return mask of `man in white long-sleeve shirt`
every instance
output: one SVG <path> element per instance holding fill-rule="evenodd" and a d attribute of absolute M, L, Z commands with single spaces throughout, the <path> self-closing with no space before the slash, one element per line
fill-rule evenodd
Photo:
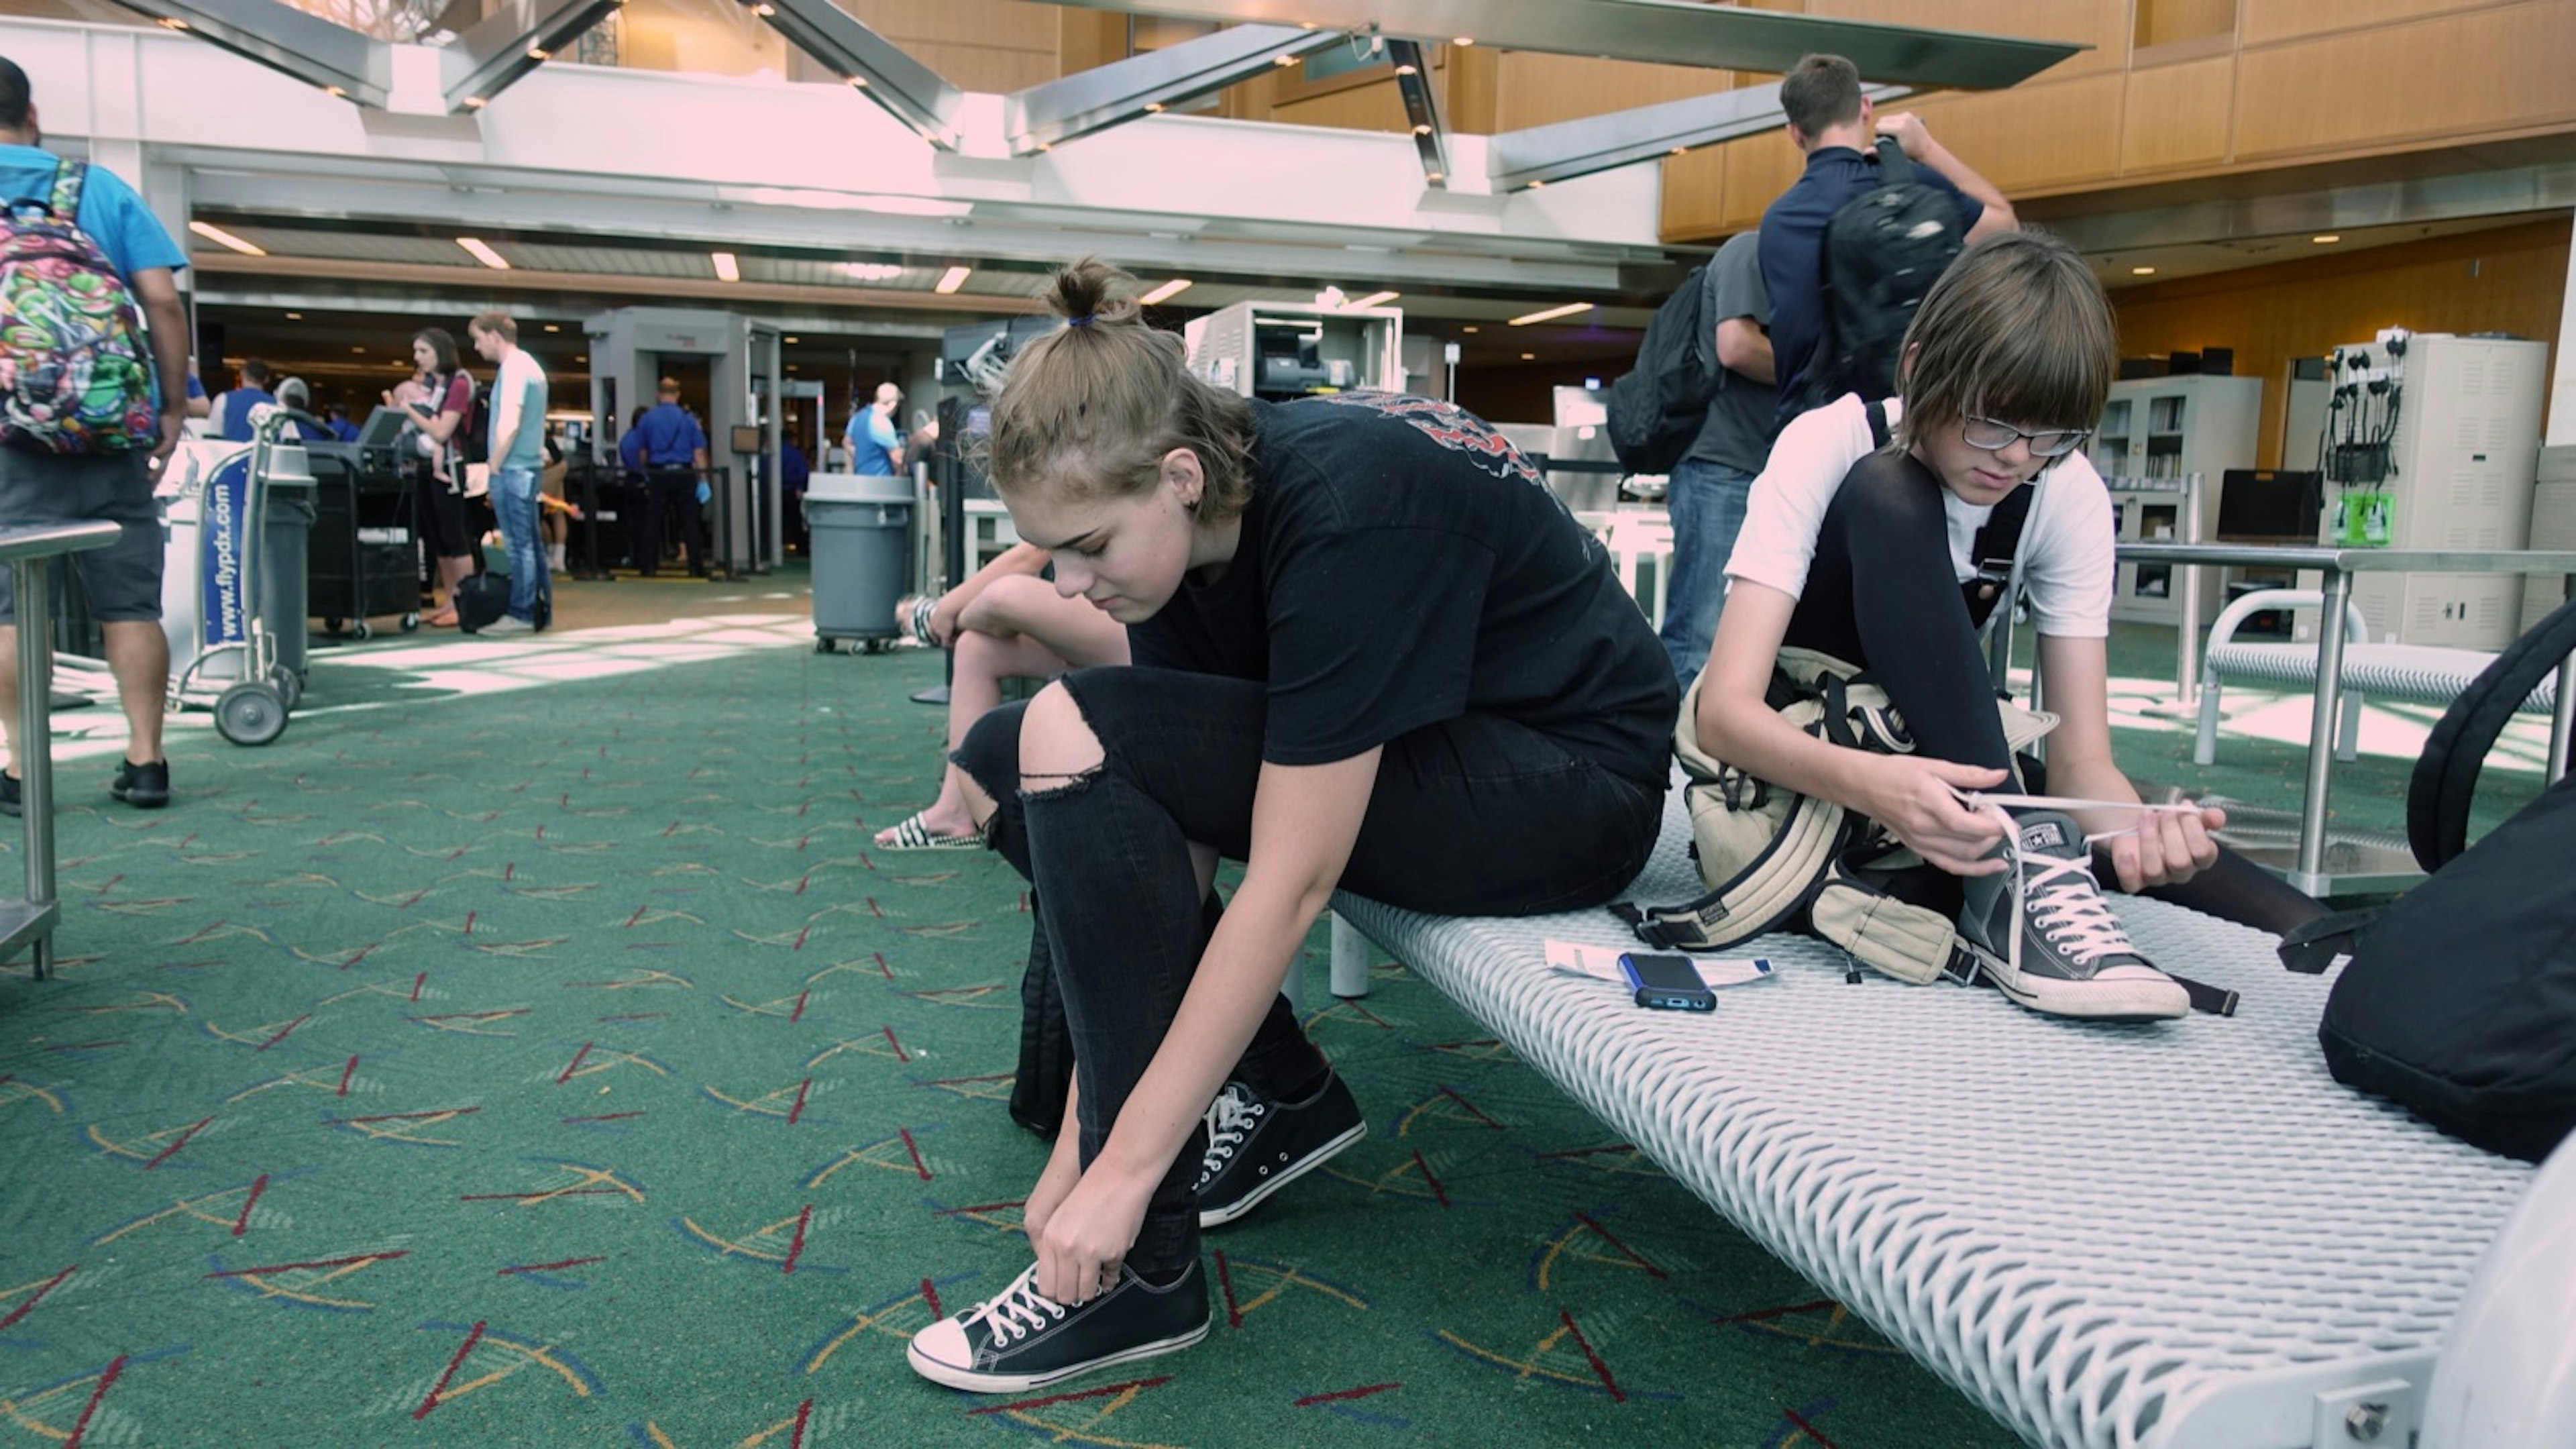
<path fill-rule="evenodd" d="M 477 353 L 497 369 L 491 386 L 487 456 L 491 470 L 490 497 L 511 565 L 510 599 L 505 615 L 482 629 L 485 634 L 530 632 L 541 626 L 537 612 L 550 593 L 538 521 L 537 486 L 543 463 L 543 426 L 548 380 L 534 358 L 517 346 L 515 321 L 505 313 L 494 311 L 475 316 L 469 328 Z"/>

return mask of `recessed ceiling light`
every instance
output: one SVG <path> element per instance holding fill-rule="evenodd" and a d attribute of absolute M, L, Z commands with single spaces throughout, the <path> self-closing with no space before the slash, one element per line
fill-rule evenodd
<path fill-rule="evenodd" d="M 1524 352 L 1520 354 L 1521 360 L 1536 360 L 1536 354 L 1532 352 Z"/>
<path fill-rule="evenodd" d="M 1585 302 L 1567 304 L 1509 319 L 1509 326 L 1525 326 L 1566 317 L 1593 310 L 1597 304 Z"/>
<path fill-rule="evenodd" d="M 2341 238 L 2339 234 L 2319 234 L 2312 237 L 2312 244 L 2332 244 L 2340 242 Z"/>
<path fill-rule="evenodd" d="M 1528 183 L 1528 189 L 1538 189 L 1542 188 L 1548 183 L 1543 179 L 1534 179 Z"/>
<path fill-rule="evenodd" d="M 465 99 L 463 104 L 466 109 L 473 110 L 480 110 L 489 103 L 485 97 L 471 96 Z"/>
<path fill-rule="evenodd" d="M 1480 327 L 1473 325 L 1465 325 L 1461 330 L 1465 333 L 1479 333 Z"/>
<path fill-rule="evenodd" d="M 791 345 L 798 343 L 799 339 L 793 336 L 787 336 L 782 339 L 783 343 Z"/>
<path fill-rule="evenodd" d="M 1274 64 L 1283 67 L 1296 64 L 1299 58 L 1293 53 L 1284 52 L 1273 57 Z"/>
<path fill-rule="evenodd" d="M 473 237 L 458 237 L 457 244 L 470 255 L 489 268 L 500 270 L 508 270 L 512 265 L 484 241 Z"/>
<path fill-rule="evenodd" d="M 1463 35 L 1454 38 L 1453 44 L 1459 47 L 1471 47 L 1475 42 L 1473 37 Z"/>
<path fill-rule="evenodd" d="M 245 255 L 257 257 L 269 255 L 265 250 L 213 224 L 200 220 L 191 220 L 188 228 L 198 236 Z"/>
<path fill-rule="evenodd" d="M 905 269 L 901 266 L 893 264 L 847 262 L 837 264 L 837 269 L 844 275 L 857 280 L 876 282 L 888 281 L 900 277 Z"/>
<path fill-rule="evenodd" d="M 283 314 L 287 320 L 303 320 L 303 314 L 299 312 L 290 311 Z"/>
<path fill-rule="evenodd" d="M 1441 183 L 1445 178 L 1441 172 L 1434 171 L 1427 173 L 1426 178 L 1427 181 L 1434 184 Z"/>
<path fill-rule="evenodd" d="M 731 252 L 718 251 L 710 254 L 710 260 L 718 280 L 728 283 L 739 282 L 741 274 L 736 256 Z"/>
<path fill-rule="evenodd" d="M 1408 63 L 1395 66 L 1395 74 L 1399 76 L 1412 76 L 1418 74 L 1418 66 Z"/>
<path fill-rule="evenodd" d="M 1192 286 L 1194 280 L 1186 278 L 1171 278 L 1139 297 L 1139 305 L 1148 306 L 1158 305 Z"/>
<path fill-rule="evenodd" d="M 366 351 L 365 346 L 352 346 L 352 354 L 362 354 Z"/>
<path fill-rule="evenodd" d="M 1429 124 L 1416 124 L 1412 129 L 1415 136 L 1427 136 L 1432 133 L 1433 129 Z"/>
<path fill-rule="evenodd" d="M 2157 268 L 2150 265 L 2132 266 L 2132 274 L 2138 276 L 2148 276 L 2156 274 Z"/>
<path fill-rule="evenodd" d="M 1166 107 L 1162 102 L 1148 102 L 1143 109 L 1147 114 L 1158 114 L 1165 111 Z"/>
<path fill-rule="evenodd" d="M 543 48 L 531 46 L 526 52 L 528 58 L 542 62 L 550 58 L 548 51 Z"/>
<path fill-rule="evenodd" d="M 953 294 L 959 290 L 974 270 L 970 266 L 958 265 L 946 269 L 934 287 L 934 292 L 944 295 Z"/>

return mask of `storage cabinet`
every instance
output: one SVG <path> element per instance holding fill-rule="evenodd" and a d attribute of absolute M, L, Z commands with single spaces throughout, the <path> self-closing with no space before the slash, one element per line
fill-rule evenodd
<path fill-rule="evenodd" d="M 2110 489 L 2122 542 L 2185 540 L 2185 480 L 2196 473 L 2203 479 L 2200 508 L 2201 537 L 2208 538 L 2217 517 L 2224 471 L 2253 467 L 2262 390 L 2260 378 L 2201 374 L 2114 382 L 2100 425 L 2089 443 L 2088 455 Z M 2181 580 L 2171 566 L 2123 564 L 2117 570 L 2112 616 L 2115 620 L 2172 626 L 2180 621 Z M 2207 625 L 2222 605 L 2215 577 L 2205 577 L 2197 627 Z"/>

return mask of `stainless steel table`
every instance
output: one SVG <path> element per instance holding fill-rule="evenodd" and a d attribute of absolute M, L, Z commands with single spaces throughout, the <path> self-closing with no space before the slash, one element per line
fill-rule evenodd
<path fill-rule="evenodd" d="M 39 981 L 51 975 L 51 939 L 57 916 L 49 723 L 51 670 L 51 562 L 58 556 L 102 547 L 117 540 L 120 526 L 110 522 L 39 525 L 0 529 L 0 563 L 12 568 L 20 709 L 12 737 L 13 761 L 20 775 L 26 888 L 24 899 L 0 898 L 0 962 L 11 958 L 22 945 L 32 946 L 34 975 Z"/>
<path fill-rule="evenodd" d="M 2257 845 L 2245 852 L 2311 895 L 2390 888 L 2422 873 L 2410 863 L 2334 861 L 2346 868 L 2329 871 L 2329 840 L 2326 829 L 2335 722 L 2342 689 L 2341 671 L 2346 641 L 2346 611 L 2354 574 L 2369 571 L 2460 573 L 2561 574 L 2576 582 L 2576 551 L 2462 551 L 2158 542 L 2121 544 L 2116 552 L 2120 561 L 2184 566 L 2229 565 L 2320 571 L 2323 580 L 2318 643 L 2320 660 L 2314 697 L 2305 794 L 2295 848 L 2284 861 Z M 2567 772 L 2571 717 L 2576 715 L 2576 656 L 2559 667 L 2547 773 L 2554 780 Z"/>

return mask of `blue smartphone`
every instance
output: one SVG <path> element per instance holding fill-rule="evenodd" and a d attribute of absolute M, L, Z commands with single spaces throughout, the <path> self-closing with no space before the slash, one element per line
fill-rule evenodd
<path fill-rule="evenodd" d="M 1717 1000 L 1690 958 L 1675 954 L 1621 954 L 1620 968 L 1634 991 L 1637 1005 L 1651 1009 L 1702 1012 L 1713 1011 Z"/>

